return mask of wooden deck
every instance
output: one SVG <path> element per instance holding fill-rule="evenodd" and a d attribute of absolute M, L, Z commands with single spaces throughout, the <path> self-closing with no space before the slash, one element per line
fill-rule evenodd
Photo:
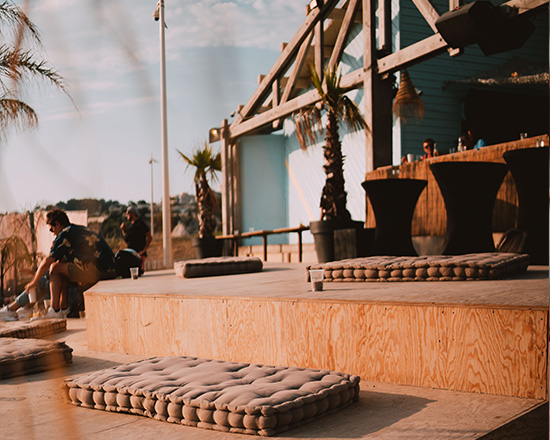
<path fill-rule="evenodd" d="M 313 293 L 305 279 L 305 264 L 267 264 L 260 273 L 193 279 L 179 279 L 170 271 L 147 274 L 138 280 L 117 280 L 100 283 L 86 293 L 89 349 L 148 356 L 165 355 L 184 355 L 258 363 L 333 369 L 359 375 L 366 381 L 546 400 L 548 396 L 547 366 L 548 352 L 548 267 L 534 268 L 518 278 L 495 281 L 364 283 L 325 283 L 325 291 Z"/>
<path fill-rule="evenodd" d="M 189 354 L 290 364 L 302 363 L 363 373 L 359 403 L 282 434 L 276 439 L 342 440 L 385 440 L 548 439 L 548 404 L 546 393 L 548 294 L 548 267 L 535 267 L 521 277 L 508 280 L 480 282 L 367 283 L 326 283 L 324 291 L 313 294 L 305 280 L 304 265 L 267 263 L 262 273 L 186 280 L 177 278 L 171 271 L 149 272 L 138 280 L 102 281 L 86 294 L 86 319 L 68 319 L 67 330 L 46 338 L 65 341 L 73 350 L 73 363 L 63 369 L 0 381 L 1 439 L 87 439 L 188 438 L 196 440 L 245 440 L 253 437 L 212 431 L 157 421 L 144 417 L 74 407 L 62 401 L 59 383 L 65 378 L 161 354 Z M 491 394 L 478 388 L 468 392 L 440 389 L 435 382 L 445 377 L 450 385 L 460 384 L 462 375 L 473 389 L 488 380 L 501 391 L 527 388 L 536 398 Z M 433 386 L 412 386 L 389 382 L 394 374 L 434 382 Z M 370 380 L 376 375 L 386 381 Z"/>
<path fill-rule="evenodd" d="M 447 391 L 420 387 L 403 386 L 363 381 L 359 402 L 319 420 L 288 431 L 274 438 L 278 440 L 300 439 L 321 440 L 416 440 L 435 439 L 439 440 L 506 439 L 528 440 L 548 438 L 548 403 L 541 400 Z M 0 383 L 0 417 L 2 421 L 1 439 L 82 440 L 101 440 L 105 439 L 132 440 L 152 437 L 162 439 L 223 440 L 252 440 L 256 437 L 218 432 L 152 420 L 146 417 L 81 408 L 62 402 L 59 385 L 62 379 L 145 358 L 141 356 L 93 351 L 87 345 L 86 319 L 68 319 L 67 331 L 50 336 L 48 339 L 63 340 L 73 349 L 73 363 L 64 370 L 58 370 L 5 380 Z"/>

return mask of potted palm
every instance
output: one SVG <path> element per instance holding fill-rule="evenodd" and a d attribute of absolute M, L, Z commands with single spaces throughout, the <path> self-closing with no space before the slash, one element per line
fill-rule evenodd
<path fill-rule="evenodd" d="M 203 258 L 221 256 L 222 250 L 222 241 L 215 239 L 214 234 L 216 223 L 214 216 L 214 212 L 218 207 L 218 201 L 215 193 L 209 185 L 209 177 L 213 180 L 217 179 L 216 173 L 221 171 L 222 167 L 221 157 L 221 153 L 214 153 L 211 146 L 205 141 L 203 146 L 197 146 L 193 152 L 192 156 L 188 156 L 177 150 L 180 155 L 187 164 L 187 168 L 195 168 L 194 180 L 196 197 L 198 208 L 198 216 L 199 228 L 198 237 L 193 240 L 193 244 L 197 258 Z"/>
<path fill-rule="evenodd" d="M 336 67 L 324 69 L 325 82 L 321 80 L 316 70 L 312 66 L 311 71 L 311 80 L 321 99 L 317 104 L 302 109 L 294 117 L 297 138 L 303 150 L 317 142 L 319 135 L 319 129 L 323 124 L 323 114 L 326 114 L 326 125 L 324 129 L 325 141 L 323 148 L 325 162 L 324 167 L 326 179 L 322 192 L 320 201 L 321 215 L 320 221 L 310 222 L 310 230 L 314 237 L 316 251 L 319 263 L 334 260 L 334 231 L 341 229 L 363 229 L 363 222 L 354 222 L 347 208 L 347 193 L 345 189 L 345 184 L 343 168 L 344 162 L 339 134 L 339 127 L 341 123 L 351 130 L 366 129 L 367 125 L 358 108 L 346 94 L 349 90 L 340 85 L 341 77 Z"/>

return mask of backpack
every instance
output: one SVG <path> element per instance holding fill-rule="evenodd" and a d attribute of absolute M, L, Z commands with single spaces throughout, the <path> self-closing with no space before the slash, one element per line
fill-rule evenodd
<path fill-rule="evenodd" d="M 140 267 L 141 269 L 142 261 L 140 255 L 132 249 L 127 248 L 118 251 L 115 256 L 116 269 L 117 277 L 130 278 L 130 267 Z"/>

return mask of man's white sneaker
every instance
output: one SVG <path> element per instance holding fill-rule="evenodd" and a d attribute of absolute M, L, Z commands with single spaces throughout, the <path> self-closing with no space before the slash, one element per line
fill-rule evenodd
<path fill-rule="evenodd" d="M 33 308 L 21 307 L 16 311 L 16 312 L 18 316 L 19 320 L 28 320 L 32 318 L 33 314 Z"/>
<path fill-rule="evenodd" d="M 0 309 L 0 321 L 18 321 L 18 316 L 17 312 L 9 310 L 6 305 L 4 308 Z"/>
<path fill-rule="evenodd" d="M 64 318 L 63 313 L 61 309 L 60 310 L 56 312 L 52 307 L 49 307 L 48 311 L 43 315 L 36 317 L 32 318 L 31 321 L 43 319 L 60 319 Z"/>

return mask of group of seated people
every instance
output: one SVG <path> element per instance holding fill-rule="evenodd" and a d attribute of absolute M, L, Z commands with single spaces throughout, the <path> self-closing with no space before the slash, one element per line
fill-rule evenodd
<path fill-rule="evenodd" d="M 33 315 L 33 306 L 38 301 L 49 300 L 50 304 L 45 314 L 35 317 L 36 319 L 65 318 L 82 306 L 82 293 L 100 281 L 126 275 L 121 272 L 121 266 L 117 264 L 117 258 L 107 242 L 98 234 L 86 227 L 71 223 L 65 211 L 54 209 L 46 213 L 47 224 L 54 238 L 49 255 L 44 258 L 36 270 L 30 282 L 26 284 L 25 289 L 14 301 L 0 309 L 0 321 L 16 321 L 21 318 L 28 319 Z M 149 229 L 138 216 L 135 208 L 130 206 L 126 213 L 129 223 L 121 225 L 123 236 L 128 248 L 118 252 L 129 251 L 135 254 L 135 266 L 140 267 L 143 274 L 146 251 L 152 240 Z"/>

